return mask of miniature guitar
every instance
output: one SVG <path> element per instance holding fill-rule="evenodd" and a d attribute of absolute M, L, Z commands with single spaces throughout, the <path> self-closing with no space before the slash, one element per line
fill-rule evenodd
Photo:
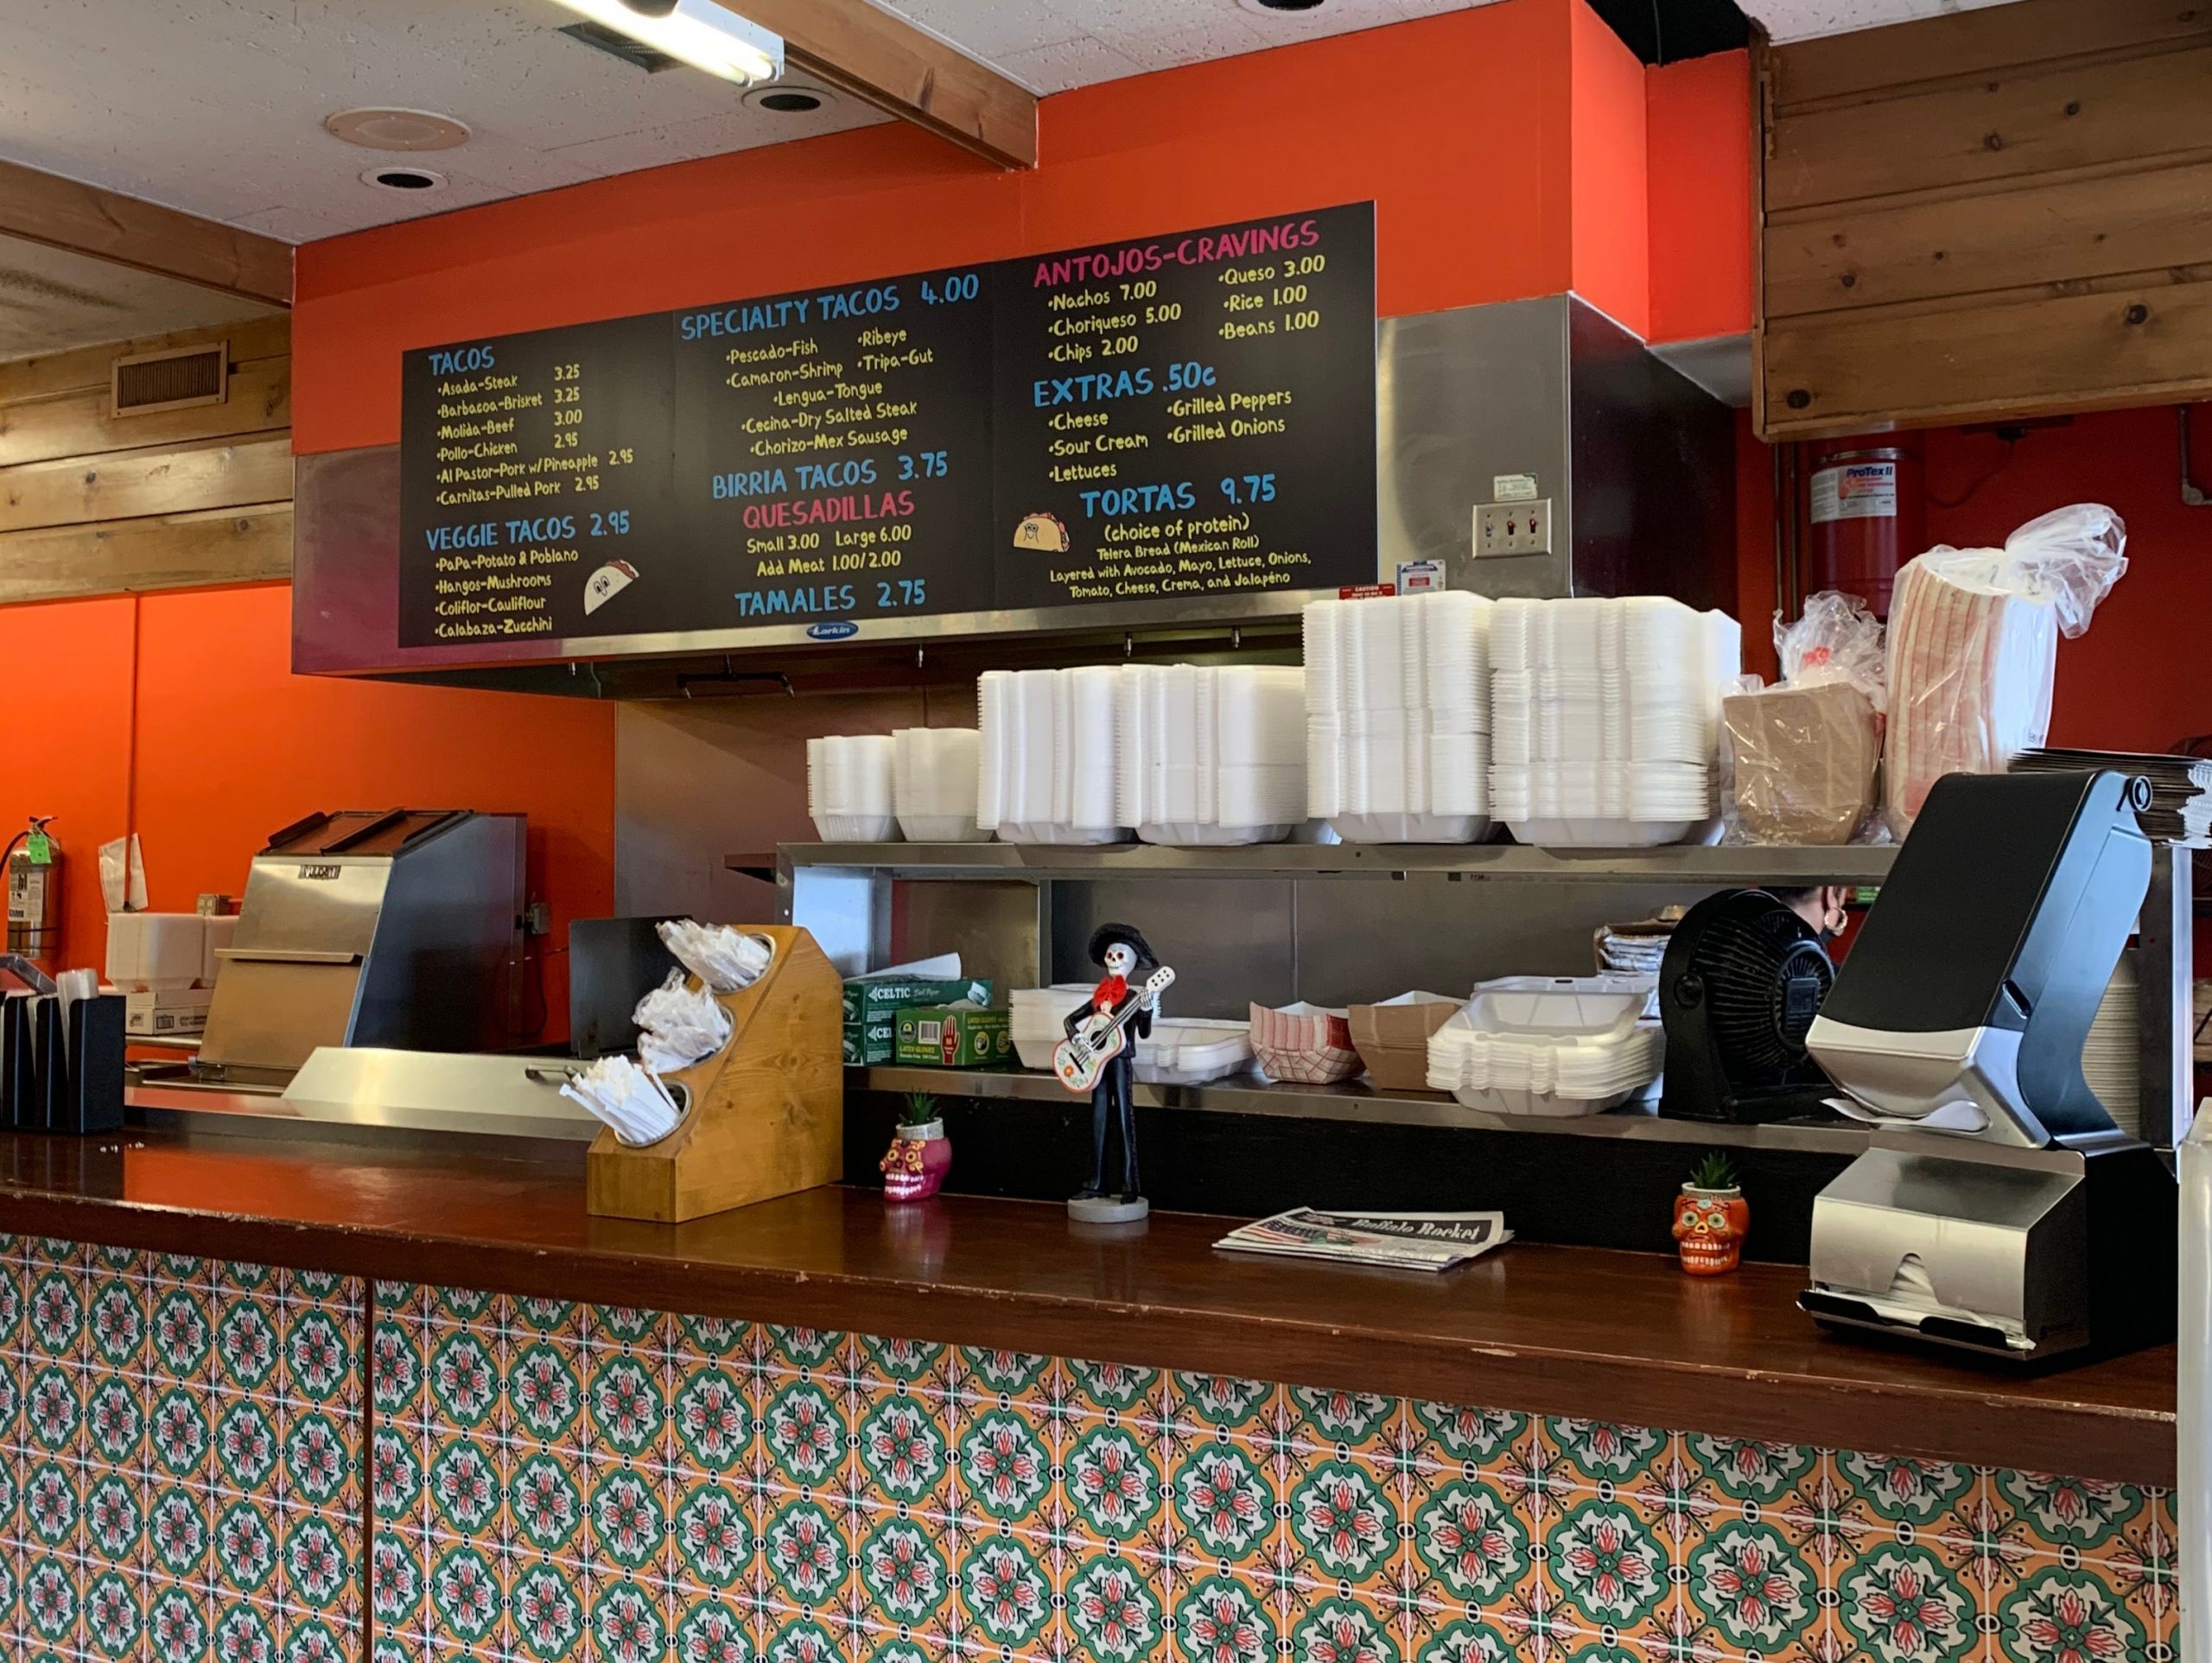
<path fill-rule="evenodd" d="M 1093 1089 L 1109 1061 L 1127 1049 L 1127 1025 L 1140 1010 L 1154 1000 L 1176 979 L 1173 968 L 1162 966 L 1115 1012 L 1094 1012 L 1054 1049 L 1054 1073 L 1066 1090 L 1079 1095 Z"/>

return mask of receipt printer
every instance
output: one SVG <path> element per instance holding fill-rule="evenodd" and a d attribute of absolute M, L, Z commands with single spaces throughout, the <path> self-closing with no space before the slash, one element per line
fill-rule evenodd
<path fill-rule="evenodd" d="M 2132 775 L 2088 773 L 1945 777 L 1935 785 L 1806 1039 L 1810 1052 L 1841 1090 L 1835 1108 L 1878 1128 L 1873 1143 L 1815 1203 L 1810 1286 L 1800 1304 L 1823 1324 L 1878 1330 L 2028 1362 L 2081 1348 L 2121 1349 L 2171 1336 L 2178 1191 L 2160 1155 L 2119 1131 L 2083 1078 L 2082 1046 L 2120 954 L 2136 925 L 2151 873 L 2151 847 L 2136 816 L 2148 803 L 2148 785 Z"/>

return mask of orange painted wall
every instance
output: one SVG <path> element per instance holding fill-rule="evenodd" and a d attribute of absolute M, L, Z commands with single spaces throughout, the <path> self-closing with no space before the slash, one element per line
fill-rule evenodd
<path fill-rule="evenodd" d="M 1605 171 L 1641 221 L 1643 87 L 1633 61 L 1578 0 L 1502 0 L 1497 4 L 1082 89 L 1044 101 L 1039 169 L 1000 174 L 910 129 L 890 125 L 666 168 L 318 243 L 299 251 L 295 338 L 295 444 L 305 452 L 390 442 L 397 438 L 399 353 L 411 346 L 1070 245 L 1358 199 L 1377 202 L 1378 308 L 1387 315 L 1559 292 L 1582 277 L 1571 204 L 1570 151 L 1587 179 Z M 1605 252 L 1593 227 L 1583 252 L 1610 311 L 1640 319 L 1639 251 Z M 1570 107 L 1587 96 L 1576 76 L 1635 106 L 1570 134 Z M 1613 144 L 1633 146 L 1633 161 L 1606 155 Z"/>
<path fill-rule="evenodd" d="M 1747 54 L 1738 50 L 1650 68 L 1646 73 L 1646 146 L 1649 186 L 1649 340 L 1694 340 L 1748 332 L 1753 321 L 1753 271 L 1751 73 Z"/>
<path fill-rule="evenodd" d="M 92 964 L 105 951 L 105 914 L 97 884 L 97 846 L 122 831 L 128 814 L 134 605 L 128 598 L 0 608 L 0 655 L 17 689 L 5 739 L 5 765 L 0 767 L 0 841 L 13 836 L 32 814 L 55 816 L 53 834 L 63 850 L 63 947 L 73 955 L 94 942 Z"/>
<path fill-rule="evenodd" d="M 250 859 L 271 832 L 316 809 L 462 806 L 528 814 L 531 895 L 550 902 L 556 918 L 544 973 L 549 1038 L 566 1034 L 566 922 L 612 911 L 613 713 L 611 708 L 572 701 L 296 677 L 289 672 L 289 587 L 279 585 L 0 609 L 0 658 L 43 695 L 53 718 L 15 724 L 0 781 L 0 826 L 13 827 L 29 813 L 54 813 L 65 852 L 65 950 L 71 964 L 103 964 L 105 926 L 97 875 L 97 845 L 124 833 L 132 811 L 145 849 L 150 902 L 158 910 L 190 910 L 200 892 L 240 892 Z"/>
<path fill-rule="evenodd" d="M 1570 107 L 1570 206 L 1573 290 L 1639 336 L 1649 338 L 1650 289 L 1646 75 L 1643 66 L 1607 24 L 1585 6 L 1574 5 L 1568 13 L 1573 94 Z M 1499 192 L 1499 206 L 1510 203 L 1510 187 Z M 1499 216 L 1510 228 L 1511 214 Z"/>

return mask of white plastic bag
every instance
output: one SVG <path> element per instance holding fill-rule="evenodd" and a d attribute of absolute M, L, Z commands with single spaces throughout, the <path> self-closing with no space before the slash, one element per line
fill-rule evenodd
<path fill-rule="evenodd" d="M 1779 612 L 1775 614 L 1775 639 L 1783 684 L 1796 689 L 1843 682 L 1864 693 L 1878 713 L 1887 708 L 1886 668 L 1883 626 L 1860 597 L 1835 591 L 1822 591 L 1806 599 L 1802 618 L 1786 626 Z"/>
<path fill-rule="evenodd" d="M 572 1076 L 560 1089 L 562 1095 L 579 1104 L 614 1131 L 619 1140 L 626 1146 L 643 1147 L 659 1141 L 675 1129 L 683 1118 L 683 1109 L 664 1084 L 651 1069 L 641 1069 L 618 1054 L 600 1058 L 587 1070 Z"/>
<path fill-rule="evenodd" d="M 1936 547 L 1908 563 L 1898 575 L 1891 615 L 1888 658 L 1891 714 L 1886 753 L 1885 811 L 1892 831 L 1903 836 L 1936 780 L 1948 772 L 2001 772 L 2018 752 L 2043 746 L 2048 732 L 2058 638 L 2075 638 L 2086 630 L 2094 609 L 2126 570 L 2124 523 L 2105 505 L 2083 503 L 2045 515 L 2017 529 L 2002 549 Z"/>
<path fill-rule="evenodd" d="M 729 1012 L 704 988 L 692 988 L 681 971 L 671 969 L 664 984 L 645 995 L 635 1008 L 632 1019 L 640 1031 L 639 1050 L 641 1063 L 655 1074 L 671 1073 L 690 1066 L 720 1050 L 728 1040 L 733 1025 Z"/>
<path fill-rule="evenodd" d="M 656 927 L 660 938 L 674 957 L 713 991 L 727 994 L 748 986 L 766 971 L 773 955 L 772 943 L 765 937 L 747 935 L 728 925 L 706 925 L 691 919 L 667 921 Z"/>

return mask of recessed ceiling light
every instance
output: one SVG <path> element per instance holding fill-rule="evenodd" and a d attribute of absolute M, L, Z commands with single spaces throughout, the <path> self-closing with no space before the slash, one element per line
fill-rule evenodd
<path fill-rule="evenodd" d="M 326 118 L 325 129 L 334 136 L 357 146 L 386 151 L 431 151 L 456 148 L 470 138 L 471 129 L 453 117 L 426 111 L 391 107 L 365 107 L 340 111 Z"/>
<path fill-rule="evenodd" d="M 411 168 L 391 167 L 368 169 L 359 175 L 363 182 L 378 188 L 403 192 L 423 192 L 443 189 L 448 182 L 445 175 L 428 169 Z"/>
<path fill-rule="evenodd" d="M 1278 16 L 1289 14 L 1309 13 L 1321 10 L 1327 4 L 1327 0 L 1238 0 L 1238 4 L 1246 10 L 1267 16 Z"/>
<path fill-rule="evenodd" d="M 743 102 L 751 106 L 777 114 L 791 115 L 808 113 L 820 110 L 831 101 L 832 95 L 823 89 L 799 85 L 778 83 L 753 88 L 744 95 Z"/>

